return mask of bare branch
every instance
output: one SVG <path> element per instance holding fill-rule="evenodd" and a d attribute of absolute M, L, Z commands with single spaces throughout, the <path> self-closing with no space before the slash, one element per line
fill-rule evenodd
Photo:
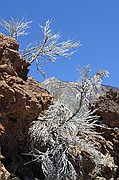
<path fill-rule="evenodd" d="M 107 70 L 98 70 L 96 74 L 91 78 L 89 74 L 91 70 L 90 67 L 90 65 L 87 65 L 85 69 L 85 71 L 82 71 L 84 70 L 80 67 L 76 69 L 79 71 L 80 77 L 78 81 L 79 81 L 79 84 L 75 86 L 79 92 L 79 98 L 83 98 L 82 101 L 85 100 L 85 103 L 95 99 L 96 98 L 103 92 L 106 91 L 106 88 L 103 87 L 102 84 L 101 84 L 104 77 L 108 77 L 109 73 Z"/>
<path fill-rule="evenodd" d="M 50 61 L 55 63 L 58 56 L 68 58 L 76 51 L 73 51 L 71 50 L 79 46 L 81 44 L 78 42 L 74 42 L 71 40 L 70 39 L 66 41 L 60 42 L 59 42 L 61 35 L 62 34 L 58 33 L 54 34 L 50 28 L 51 21 L 48 20 L 46 23 L 46 25 L 44 26 L 39 25 L 43 32 L 44 37 L 42 41 L 41 42 L 37 42 L 37 44 L 35 44 L 33 48 L 31 45 L 31 48 L 25 50 L 25 52 L 23 54 L 24 57 L 27 58 L 32 64 L 35 60 L 37 62 L 37 66 L 40 70 L 41 68 L 41 66 L 39 65 L 44 64 L 41 62 L 43 57 L 44 60 L 45 58 L 45 62 Z"/>
<path fill-rule="evenodd" d="M 25 30 L 29 28 L 30 28 L 30 23 L 31 25 L 32 21 L 27 21 L 25 20 L 27 19 L 23 18 L 20 20 L 15 20 L 12 16 L 11 19 L 7 22 L 6 20 L 2 19 L 1 18 L 0 24 L 9 32 L 10 36 L 16 39 L 17 39 L 17 37 L 26 35 L 29 33 L 25 31 Z"/>

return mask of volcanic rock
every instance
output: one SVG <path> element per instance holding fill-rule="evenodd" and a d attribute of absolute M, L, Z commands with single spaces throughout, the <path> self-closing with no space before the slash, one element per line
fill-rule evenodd
<path fill-rule="evenodd" d="M 21 55 L 18 52 L 19 45 L 15 39 L 10 37 L 7 37 L 0 33 L 0 134 L 4 133 L 0 140 L 1 151 L 3 156 L 5 157 L 4 164 L 8 171 L 15 174 L 16 172 L 22 176 L 19 167 L 19 165 L 23 172 L 24 170 L 23 164 L 25 159 L 21 156 L 21 152 L 22 153 L 28 152 L 29 144 L 28 130 L 31 124 L 37 117 L 40 114 L 52 103 L 52 97 L 48 91 L 41 87 L 41 84 L 37 82 L 31 77 L 27 78 L 28 70 L 28 66 L 31 64 L 27 60 L 23 59 Z M 4 132 L 5 129 L 5 134 Z"/>

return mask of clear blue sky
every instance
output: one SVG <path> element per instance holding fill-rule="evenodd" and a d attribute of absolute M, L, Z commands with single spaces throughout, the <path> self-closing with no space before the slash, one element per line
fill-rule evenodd
<path fill-rule="evenodd" d="M 20 18 L 26 16 L 28 20 L 33 20 L 32 26 L 29 30 L 31 33 L 27 36 L 21 37 L 17 40 L 21 43 L 21 49 L 29 43 L 34 40 L 38 37 L 40 40 L 41 32 L 37 24 L 39 23 L 44 25 L 48 19 L 52 19 L 52 29 L 54 33 L 61 31 L 63 35 L 62 40 L 66 40 L 70 37 L 76 41 L 78 40 L 81 42 L 82 46 L 79 47 L 77 52 L 72 56 L 70 60 L 59 58 L 56 64 L 49 63 L 46 67 L 47 74 L 47 78 L 51 77 L 55 77 L 61 80 L 68 81 L 76 81 L 77 79 L 78 73 L 76 69 L 79 65 L 85 67 L 85 65 L 90 64 L 92 70 L 92 74 L 96 72 L 97 69 L 104 69 L 108 70 L 110 74 L 109 77 L 104 80 L 104 84 L 106 84 L 114 86 L 119 87 L 119 0 L 33 0 L 19 0 L 21 1 L 13 0 L 5 0 L 0 2 L 0 16 L 8 20 L 10 16 L 16 18 Z M 31 66 L 29 75 L 31 75 L 37 80 L 42 81 L 45 79 L 37 71 L 34 64 Z M 8 35 L 6 31 L 0 26 L 0 31 Z"/>

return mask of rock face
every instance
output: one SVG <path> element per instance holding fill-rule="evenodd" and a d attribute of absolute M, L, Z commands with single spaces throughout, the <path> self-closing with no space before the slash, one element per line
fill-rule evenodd
<path fill-rule="evenodd" d="M 52 102 L 52 97 L 47 90 L 43 89 L 40 84 L 35 81 L 32 77 L 27 78 L 28 68 L 30 64 L 27 60 L 25 60 L 19 55 L 18 50 L 19 46 L 15 39 L 7 37 L 0 33 L 0 122 L 1 134 L 5 130 L 5 134 L 1 137 L 0 144 L 2 153 L 5 157 L 4 163 L 8 171 L 14 173 L 18 172 L 22 174 L 19 169 L 20 164 L 24 165 L 23 164 L 24 160 L 20 153 L 28 152 L 28 142 L 29 144 L 28 135 L 28 130 L 32 121 L 36 119 L 38 115 L 44 111 Z"/>
<path fill-rule="evenodd" d="M 98 99 L 96 103 L 96 107 L 99 108 L 98 113 L 102 118 L 103 119 L 103 123 L 107 125 L 108 127 L 115 128 L 115 127 L 119 128 L 119 93 L 113 89 L 112 88 L 103 96 L 102 96 Z"/>
<path fill-rule="evenodd" d="M 99 98 L 96 102 L 95 105 L 96 108 L 98 108 L 97 114 L 100 116 L 101 116 L 101 123 L 105 125 L 107 127 L 106 129 L 102 128 L 101 131 L 102 133 L 103 131 L 103 137 L 104 137 L 106 141 L 106 145 L 108 150 L 110 154 L 114 159 L 114 162 L 117 166 L 118 167 L 116 173 L 116 178 L 119 178 L 119 89 L 115 89 L 111 88 L 106 92 L 106 94 L 100 97 Z M 111 150 L 109 144 L 112 144 L 111 147 L 112 145 Z"/>

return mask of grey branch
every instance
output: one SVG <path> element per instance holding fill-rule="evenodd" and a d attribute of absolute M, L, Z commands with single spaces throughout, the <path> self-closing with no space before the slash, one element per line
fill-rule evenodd
<path fill-rule="evenodd" d="M 2 19 L 0 20 L 0 24 L 9 32 L 10 36 L 16 39 L 17 39 L 17 37 L 26 35 L 29 33 L 25 31 L 27 30 L 26 29 L 30 28 L 30 23 L 31 25 L 32 21 L 27 21 L 25 20 L 27 19 L 23 18 L 20 20 L 15 20 L 12 16 L 11 19 L 7 22 L 6 20 Z"/>
<path fill-rule="evenodd" d="M 36 61 L 37 67 L 41 72 L 42 66 L 48 61 L 55 62 L 58 56 L 68 58 L 76 51 L 71 50 L 79 46 L 81 44 L 78 42 L 73 42 L 73 41 L 69 39 L 66 41 L 60 42 L 61 34 L 59 33 L 54 34 L 50 28 L 51 21 L 48 20 L 46 23 L 46 25 L 44 26 L 39 25 L 40 28 L 42 29 L 44 37 L 42 41 L 35 43 L 34 46 L 28 46 L 24 51 L 22 55 L 22 56 L 26 58 L 32 63 L 35 61 Z"/>

